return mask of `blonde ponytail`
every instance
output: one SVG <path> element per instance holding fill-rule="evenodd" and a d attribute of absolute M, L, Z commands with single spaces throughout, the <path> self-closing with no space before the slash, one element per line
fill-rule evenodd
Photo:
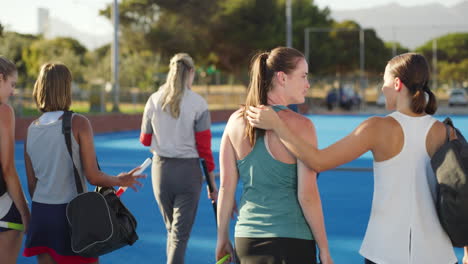
<path fill-rule="evenodd" d="M 168 111 L 173 118 L 178 118 L 180 114 L 180 103 L 187 85 L 188 80 L 190 76 L 190 71 L 194 69 L 194 65 L 193 60 L 188 54 L 184 53 L 178 53 L 171 59 L 170 64 L 170 68 L 165 85 L 163 85 L 163 93 L 160 100 L 161 105 L 163 110 Z"/>

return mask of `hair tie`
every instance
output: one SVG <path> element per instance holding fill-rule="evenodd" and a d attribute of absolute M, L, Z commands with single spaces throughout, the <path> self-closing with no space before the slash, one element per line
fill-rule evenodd
<path fill-rule="evenodd" d="M 430 91 L 430 89 L 427 82 L 425 82 L 422 87 L 423 91 L 424 91 L 429 93 Z"/>
<path fill-rule="evenodd" d="M 261 54 L 260 55 L 260 64 L 263 77 L 263 81 L 267 84 L 271 83 L 270 82 L 271 76 L 271 72 L 269 68 L 268 69 L 267 61 L 269 57 L 269 52 L 265 52 Z"/>

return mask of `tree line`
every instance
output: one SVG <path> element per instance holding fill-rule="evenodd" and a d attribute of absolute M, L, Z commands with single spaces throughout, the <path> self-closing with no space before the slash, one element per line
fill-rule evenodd
<path fill-rule="evenodd" d="M 120 29 L 120 84 L 123 89 L 134 87 L 149 91 L 155 89 L 163 80 L 163 75 L 167 70 L 168 59 L 176 52 L 187 52 L 194 57 L 200 73 L 204 74 L 219 71 L 229 74 L 238 82 L 246 82 L 250 56 L 260 50 L 269 50 L 286 42 L 285 11 L 285 0 L 227 0 L 223 1 L 203 0 L 192 1 L 178 0 L 122 0 L 119 5 Z M 4 55 L 16 62 L 24 84 L 34 82 L 41 64 L 47 61 L 61 61 L 70 67 L 74 75 L 74 80 L 84 86 L 94 83 L 101 83 L 110 80 L 110 44 L 93 50 L 88 50 L 75 39 L 62 37 L 53 39 L 46 39 L 39 35 L 32 35 L 7 32 L 0 25 L 0 54 Z M 309 70 L 312 75 L 338 75 L 355 74 L 359 69 L 359 30 L 361 26 L 353 21 L 334 21 L 330 16 L 330 10 L 326 8 L 321 9 L 311 0 L 294 0 L 292 5 L 293 21 L 293 47 L 304 51 L 304 28 L 315 27 L 337 29 L 327 32 L 310 34 L 310 43 Z M 468 78 L 468 33 L 454 33 L 437 38 L 438 79 L 448 81 L 461 86 Z M 365 71 L 368 76 L 381 74 L 386 63 L 392 57 L 392 45 L 383 41 L 373 29 L 365 29 Z M 432 39 L 415 50 L 423 53 L 430 61 L 432 58 Z M 99 12 L 111 20 L 111 5 Z M 397 43 L 397 54 L 409 51 Z"/>

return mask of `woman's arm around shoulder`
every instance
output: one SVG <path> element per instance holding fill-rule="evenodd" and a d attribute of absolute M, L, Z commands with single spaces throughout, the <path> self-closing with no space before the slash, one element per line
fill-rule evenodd
<path fill-rule="evenodd" d="M 92 127 L 89 120 L 85 116 L 78 114 L 74 114 L 72 121 L 72 127 L 73 135 L 80 147 L 80 157 L 84 172 L 89 182 L 94 185 L 99 186 L 121 186 L 130 187 L 136 191 L 136 185 L 141 186 L 141 183 L 136 180 L 147 176 L 143 175 L 132 175 L 139 168 L 135 168 L 127 173 L 120 173 L 117 177 L 111 176 L 99 170 L 97 164 Z"/>
<path fill-rule="evenodd" d="M 319 172 L 333 168 L 356 159 L 367 151 L 372 150 L 377 144 L 380 134 L 388 121 L 383 117 L 372 117 L 364 121 L 343 139 L 322 150 L 318 150 L 317 147 L 304 140 L 305 135 L 309 130 L 298 127 L 285 122 L 285 119 L 279 117 L 283 111 L 276 114 L 269 107 L 255 108 L 251 107 L 249 113 L 249 122 L 254 126 L 268 129 L 271 128 L 280 137 L 282 141 L 291 152 L 308 166 Z M 302 121 L 306 125 L 307 121 Z M 310 123 L 309 126 L 314 126 Z"/>

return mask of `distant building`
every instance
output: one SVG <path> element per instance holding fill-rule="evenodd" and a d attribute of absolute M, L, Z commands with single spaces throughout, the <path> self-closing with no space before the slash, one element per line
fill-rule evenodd
<path fill-rule="evenodd" d="M 50 24 L 49 9 L 45 8 L 38 8 L 38 34 L 41 34 L 46 37 L 49 35 L 50 31 Z"/>

